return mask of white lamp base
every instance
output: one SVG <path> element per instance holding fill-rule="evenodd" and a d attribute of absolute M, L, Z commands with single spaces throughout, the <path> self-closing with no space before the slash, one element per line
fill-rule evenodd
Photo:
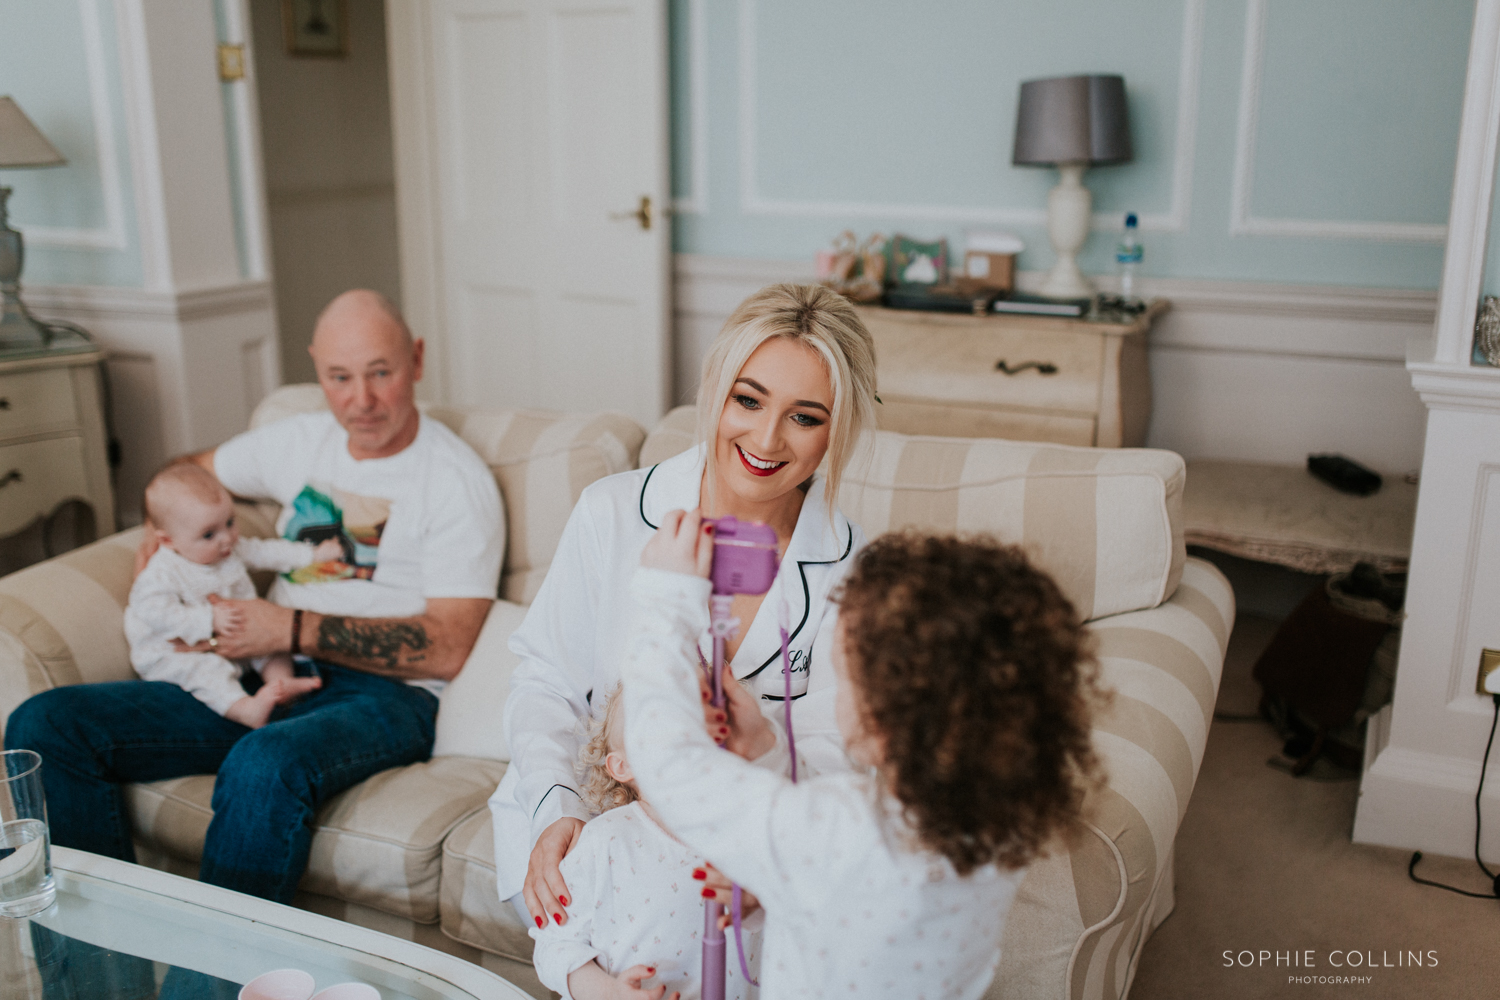
<path fill-rule="evenodd" d="M 1048 232 L 1057 260 L 1039 290 L 1040 295 L 1056 298 L 1088 298 L 1094 295 L 1095 289 L 1078 267 L 1076 256 L 1088 239 L 1092 213 L 1092 193 L 1081 183 L 1085 164 L 1059 164 L 1060 181 L 1048 194 Z"/>

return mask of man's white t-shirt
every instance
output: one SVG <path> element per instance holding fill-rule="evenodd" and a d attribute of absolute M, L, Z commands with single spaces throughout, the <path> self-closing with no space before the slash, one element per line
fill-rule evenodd
<path fill-rule="evenodd" d="M 502 502 L 492 474 L 475 452 L 441 422 L 423 415 L 414 443 L 390 457 L 356 460 L 348 452 L 348 434 L 328 411 L 293 416 L 239 435 L 216 449 L 213 469 L 224 486 L 238 496 L 271 499 L 283 505 L 276 527 L 283 538 L 315 543 L 334 537 L 345 547 L 343 560 L 307 566 L 278 576 L 268 596 L 274 603 L 324 614 L 375 618 L 423 615 L 429 598 L 496 598 L 505 538 Z M 413 681 L 437 694 L 444 687 L 441 681 Z"/>

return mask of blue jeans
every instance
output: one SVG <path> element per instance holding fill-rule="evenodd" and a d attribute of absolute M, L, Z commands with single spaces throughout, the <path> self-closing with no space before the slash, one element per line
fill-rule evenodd
<path fill-rule="evenodd" d="M 53 843 L 127 861 L 135 861 L 122 784 L 217 772 L 212 804 L 215 813 L 206 837 L 200 871 L 201 881 L 283 903 L 290 903 L 307 861 L 316 811 L 327 799 L 383 770 L 430 758 L 438 701 L 429 691 L 368 673 L 319 662 L 311 665 L 324 679 L 321 689 L 276 710 L 269 725 L 254 731 L 219 716 L 181 688 L 166 682 L 130 681 L 69 686 L 34 695 L 11 713 L 4 736 L 6 749 L 35 749 L 43 758 L 42 773 Z"/>

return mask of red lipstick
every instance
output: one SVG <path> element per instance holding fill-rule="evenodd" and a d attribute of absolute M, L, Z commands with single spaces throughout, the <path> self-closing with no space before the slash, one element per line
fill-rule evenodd
<path fill-rule="evenodd" d="M 761 477 L 767 477 L 778 472 L 789 463 L 782 462 L 769 469 L 761 469 L 751 464 L 748 460 L 742 448 L 736 445 L 736 452 L 740 458 L 743 466 L 752 474 Z"/>

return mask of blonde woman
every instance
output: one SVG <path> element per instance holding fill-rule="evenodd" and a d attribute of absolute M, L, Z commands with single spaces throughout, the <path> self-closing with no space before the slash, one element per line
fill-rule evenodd
<path fill-rule="evenodd" d="M 783 606 L 787 613 L 799 774 L 848 768 L 833 712 L 834 680 L 826 656 L 836 615 L 828 599 L 864 542 L 863 533 L 835 507 L 839 481 L 863 431 L 873 425 L 875 363 L 872 339 L 846 299 L 820 286 L 782 284 L 765 288 L 742 303 L 711 346 L 698 392 L 698 445 L 655 466 L 609 477 L 587 487 L 569 518 L 547 577 L 509 646 L 520 658 L 504 713 L 512 762 L 492 800 L 499 894 L 534 925 L 566 924 L 569 893 L 558 867 L 591 815 L 574 778 L 579 722 L 591 713 L 591 698 L 616 686 L 633 610 L 628 585 L 643 550 L 669 510 L 701 508 L 705 514 L 766 522 L 776 530 L 782 559 L 776 582 L 765 597 L 736 596 L 733 615 L 741 622 L 739 634 L 728 643 L 726 668 L 740 683 L 728 685 L 727 712 L 704 706 L 709 735 L 744 757 L 779 769 L 786 763 L 784 731 L 773 726 L 774 744 L 766 742 L 764 726 L 747 727 L 758 739 L 744 739 L 734 721 L 752 710 L 778 717 L 784 697 L 778 625 Z"/>

